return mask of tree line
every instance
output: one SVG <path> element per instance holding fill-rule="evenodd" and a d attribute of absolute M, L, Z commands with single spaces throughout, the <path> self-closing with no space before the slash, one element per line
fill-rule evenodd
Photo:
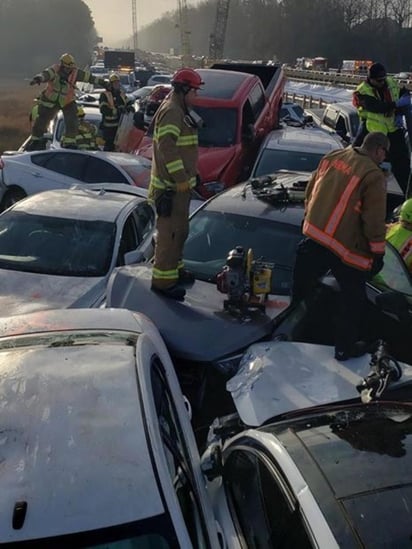
<path fill-rule="evenodd" d="M 411 65 L 412 37 L 412 0 L 231 0 L 225 44 L 225 57 L 233 59 L 275 59 L 281 62 L 294 63 L 297 57 L 327 57 L 331 67 L 339 67 L 343 59 L 369 59 L 382 61 L 391 72 L 409 69 Z M 0 69 L 2 75 L 25 74 L 29 76 L 56 61 L 56 57 L 67 50 L 75 56 L 80 66 L 88 64 L 97 41 L 97 34 L 90 9 L 82 0 L 0 0 Z M 179 19 L 177 10 L 169 12 L 149 25 L 139 30 L 138 39 L 139 48 L 151 51 L 181 53 Z M 193 54 L 207 56 L 210 36 L 213 32 L 216 14 L 216 0 L 205 0 L 196 6 L 191 6 L 189 0 L 188 21 Z M 121 43 L 132 45 L 132 36 L 125 36 Z"/>

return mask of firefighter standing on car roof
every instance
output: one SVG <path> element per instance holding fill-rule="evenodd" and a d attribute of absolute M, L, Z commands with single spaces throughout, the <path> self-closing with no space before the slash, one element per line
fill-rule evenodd
<path fill-rule="evenodd" d="M 410 153 L 405 138 L 402 116 L 406 109 L 411 109 L 411 104 L 409 92 L 405 87 L 401 88 L 395 79 L 387 75 L 384 66 L 379 63 L 374 63 L 369 67 L 367 80 L 358 85 L 353 95 L 353 104 L 357 108 L 361 122 L 360 129 L 353 144 L 357 146 L 361 145 L 366 134 L 370 132 L 381 132 L 388 136 L 390 143 L 390 150 L 387 160 L 391 163 L 393 174 L 405 195 L 407 190 L 410 172 Z"/>
<path fill-rule="evenodd" d="M 38 115 L 33 125 L 31 139 L 26 150 L 40 150 L 45 148 L 45 142 L 43 136 L 50 122 L 59 111 L 63 111 L 65 126 L 65 136 L 61 147 L 76 148 L 76 138 L 78 131 L 77 105 L 75 101 L 76 82 L 80 81 L 93 84 L 104 85 L 104 80 L 94 76 L 89 72 L 77 68 L 72 55 L 65 53 L 60 58 L 59 62 L 44 70 L 30 81 L 30 85 L 48 83 L 38 99 L 39 104 Z"/>
<path fill-rule="evenodd" d="M 188 221 L 191 190 L 196 184 L 198 149 L 198 125 L 200 121 L 195 121 L 195 117 L 190 109 L 196 97 L 197 92 L 203 84 L 200 76 L 194 69 L 182 68 L 174 74 L 171 81 L 172 91 L 158 109 L 154 118 L 153 157 L 149 196 L 155 203 L 157 214 L 157 234 L 152 281 L 152 289 L 168 297 L 180 300 L 184 299 L 185 289 L 178 283 L 193 280 L 193 275 L 184 269 L 182 258 L 184 244 L 188 234 Z"/>
<path fill-rule="evenodd" d="M 405 201 L 402 205 L 400 211 L 399 221 L 388 226 L 386 236 L 386 240 L 392 244 L 397 250 L 404 261 L 410 273 L 412 274 L 412 198 Z"/>
<path fill-rule="evenodd" d="M 366 301 L 366 281 L 382 269 L 385 249 L 385 236 L 386 190 L 385 177 L 379 166 L 388 151 L 389 139 L 382 132 L 372 132 L 366 136 L 361 148 L 350 147 L 327 154 L 321 161 L 308 184 L 306 191 L 303 233 L 306 237 L 298 246 L 293 278 L 292 301 L 296 302 L 312 295 L 319 278 L 331 270 L 340 287 L 339 304 L 335 340 L 335 359 L 343 360 L 366 353 L 366 343 L 358 341 L 361 324 L 361 317 Z"/>
<path fill-rule="evenodd" d="M 113 72 L 109 77 L 109 85 L 107 90 L 101 93 L 99 100 L 99 107 L 102 114 L 102 120 L 101 125 L 102 135 L 105 142 L 104 147 L 104 151 L 114 151 L 116 135 L 120 122 L 121 114 L 135 111 L 130 101 L 122 89 L 119 75 Z"/>
<path fill-rule="evenodd" d="M 78 150 L 97 150 L 98 148 L 96 140 L 97 138 L 97 129 L 95 125 L 85 119 L 85 112 L 83 107 L 79 106 L 77 112 L 79 120 L 78 134 L 76 140 Z"/>

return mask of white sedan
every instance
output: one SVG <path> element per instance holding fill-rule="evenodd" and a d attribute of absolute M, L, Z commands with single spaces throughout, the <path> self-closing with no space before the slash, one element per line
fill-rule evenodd
<path fill-rule="evenodd" d="M 5 545 L 69 549 L 77 547 L 164 549 L 185 548 L 300 548 L 406 547 L 410 545 L 411 459 L 412 415 L 410 403 L 397 399 L 395 390 L 387 401 L 363 405 L 354 386 L 369 369 L 365 356 L 342 364 L 334 360 L 332 347 L 282 341 L 254 346 L 229 385 L 238 413 L 213 423 L 206 453 L 200 461 L 186 405 L 168 352 L 155 325 L 144 315 L 121 309 L 47 311 L 0 319 L 0 407 L 2 411 L 0 499 L 0 538 Z M 411 384 L 411 366 L 401 365 L 406 387 Z"/>
<path fill-rule="evenodd" d="M 140 189 L 118 184 L 115 191 L 109 190 L 93 191 L 80 188 L 67 190 L 63 189 L 38 193 L 19 202 L 0 215 L 0 285 L 2 289 L 0 297 L 0 311 L 9 315 L 45 309 L 72 307 L 76 308 L 99 307 L 104 302 L 108 278 L 116 266 L 140 262 L 150 259 L 153 253 L 154 210 L 142 195 Z"/>
<path fill-rule="evenodd" d="M 19 153 L 1 157 L 0 162 L 0 210 L 5 209 L 24 197 L 46 190 L 62 188 L 69 188 L 77 183 L 85 186 L 98 183 L 122 183 L 147 188 L 150 178 L 151 162 L 142 157 L 125 153 L 97 151 L 85 151 L 65 149 L 50 150 Z"/>

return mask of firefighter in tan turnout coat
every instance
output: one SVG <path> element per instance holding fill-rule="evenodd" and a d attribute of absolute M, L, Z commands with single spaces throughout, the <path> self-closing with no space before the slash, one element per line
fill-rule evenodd
<path fill-rule="evenodd" d="M 183 269 L 182 254 L 184 245 L 188 232 L 188 221 L 191 190 L 196 184 L 198 149 L 197 123 L 189 111 L 198 90 L 203 83 L 200 76 L 194 69 L 179 69 L 172 78 L 172 92 L 161 105 L 156 114 L 153 141 L 153 160 L 149 196 L 155 203 L 157 214 L 157 236 L 152 281 L 152 289 L 167 297 L 183 301 L 185 290 L 178 282 L 188 281 L 192 278 L 191 273 Z"/>

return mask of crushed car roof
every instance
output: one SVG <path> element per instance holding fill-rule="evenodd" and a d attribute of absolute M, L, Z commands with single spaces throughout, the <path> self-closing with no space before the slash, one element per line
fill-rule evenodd
<path fill-rule="evenodd" d="M 91 530 L 162 514 L 163 508 L 147 444 L 137 384 L 135 346 L 139 324 L 130 313 L 123 311 L 100 311 L 70 311 L 32 315 L 0 320 L 0 336 L 14 332 L 26 335 L 26 326 L 44 333 L 26 337 L 0 337 L 0 375 L 3 380 L 0 390 L 1 426 L 0 447 L 2 456 L 0 507 L 0 524 L 1 540 L 9 542 Z M 27 502 L 27 513 L 22 529 L 12 529 L 12 517 L 16 502 Z"/>

